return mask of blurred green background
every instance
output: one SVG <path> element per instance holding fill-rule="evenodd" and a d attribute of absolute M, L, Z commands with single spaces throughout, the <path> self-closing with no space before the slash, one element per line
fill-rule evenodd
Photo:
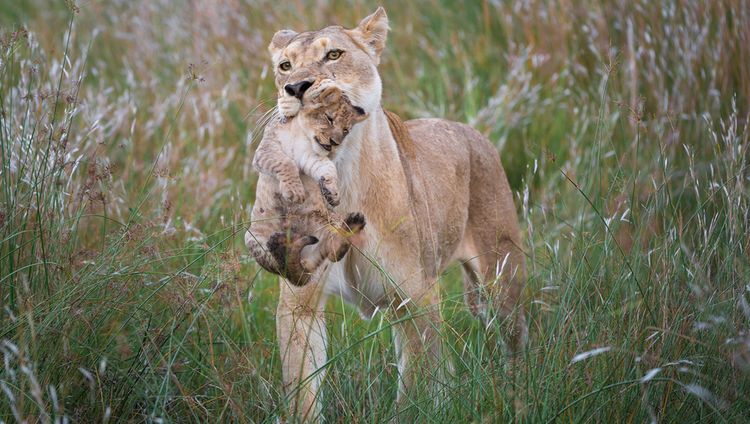
<path fill-rule="evenodd" d="M 748 418 L 750 235 L 749 181 L 750 5 L 747 1 L 427 1 L 383 2 L 392 28 L 380 68 L 386 107 L 406 118 L 439 117 L 470 123 L 496 144 L 510 180 L 524 232 L 529 278 L 525 295 L 532 331 L 521 371 L 511 379 L 494 328 L 482 329 L 463 306 L 459 271 L 452 266 L 443 278 L 444 340 L 457 371 L 446 382 L 448 397 L 440 403 L 418 397 L 398 411 L 395 405 L 396 379 L 389 313 L 366 322 L 338 299 L 329 303 L 330 359 L 322 395 L 324 418 L 331 422 L 432 421 L 441 422 L 565 421 L 624 422 L 745 422 Z M 0 3 L 0 139 L 2 158 L 0 226 L 0 348 L 5 362 L 0 374 L 0 421 L 238 421 L 269 422 L 286 415 L 274 325 L 277 282 L 250 259 L 242 244 L 257 175 L 250 169 L 263 115 L 275 106 L 275 91 L 266 46 L 276 29 L 307 30 L 335 24 L 351 27 L 379 5 L 361 1 L 276 2 L 228 1 L 100 1 L 78 2 L 27 0 Z"/>

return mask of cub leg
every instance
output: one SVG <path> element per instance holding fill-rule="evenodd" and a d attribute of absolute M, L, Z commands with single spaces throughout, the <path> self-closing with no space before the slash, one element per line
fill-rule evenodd
<path fill-rule="evenodd" d="M 254 167 L 260 172 L 274 177 L 279 183 L 279 190 L 285 200 L 294 203 L 303 203 L 306 193 L 300 178 L 299 170 L 294 160 L 285 154 L 279 145 L 278 140 L 267 139 L 265 134 L 264 138 L 261 142 L 254 156 L 253 163 Z"/>
<path fill-rule="evenodd" d="M 336 206 L 340 203 L 340 199 L 337 174 L 335 164 L 328 158 L 315 155 L 311 155 L 299 164 L 302 172 L 308 175 L 318 182 L 323 196 L 331 206 Z"/>
<path fill-rule="evenodd" d="M 273 234 L 283 228 L 285 211 L 277 202 L 278 197 L 273 193 L 277 182 L 267 175 L 261 175 L 256 188 L 256 201 L 251 212 L 251 226 L 245 234 L 245 244 L 259 265 L 268 271 L 276 274 L 280 273 L 280 267 L 268 248 L 267 243 Z"/>
<path fill-rule="evenodd" d="M 301 253 L 301 263 L 303 268 L 310 272 L 316 269 L 326 259 L 332 262 L 336 262 L 342 259 L 349 249 L 351 244 L 350 238 L 360 233 L 366 224 L 364 215 L 360 213 L 350 213 L 346 218 L 340 228 L 330 228 L 330 225 L 326 225 L 320 243 L 303 247 Z"/>
<path fill-rule="evenodd" d="M 268 248 L 267 251 L 273 258 L 278 265 L 275 273 L 285 278 L 291 283 L 298 286 L 302 286 L 307 284 L 311 276 L 303 267 L 302 262 L 301 253 L 304 247 L 318 243 L 319 240 L 315 237 L 310 235 L 298 237 L 293 234 L 278 232 L 272 235 L 267 244 Z"/>

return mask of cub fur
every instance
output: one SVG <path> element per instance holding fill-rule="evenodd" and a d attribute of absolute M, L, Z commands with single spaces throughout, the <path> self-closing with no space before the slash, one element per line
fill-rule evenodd
<path fill-rule="evenodd" d="M 341 144 L 353 125 L 365 119 L 366 115 L 362 109 L 355 106 L 336 88 L 323 82 L 311 89 L 309 102 L 300 112 L 298 117 L 288 122 L 285 117 L 275 120 L 267 126 L 253 161 L 255 167 L 261 174 L 256 193 L 256 201 L 251 214 L 251 227 L 245 238 L 246 245 L 261 266 L 270 272 L 283 276 L 298 285 L 304 285 L 325 259 L 337 262 L 349 249 L 349 237 L 359 232 L 365 225 L 364 215 L 350 212 L 344 220 L 328 206 L 338 205 L 339 199 L 336 167 L 327 156 L 333 149 Z"/>

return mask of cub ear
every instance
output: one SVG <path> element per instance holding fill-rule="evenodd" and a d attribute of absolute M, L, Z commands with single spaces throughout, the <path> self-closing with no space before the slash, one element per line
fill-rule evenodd
<path fill-rule="evenodd" d="M 276 55 L 285 47 L 289 44 L 289 43 L 298 33 L 292 30 L 285 29 L 279 31 L 275 33 L 268 47 L 269 52 L 274 60 Z"/>
<path fill-rule="evenodd" d="M 334 87 L 330 87 L 324 90 L 320 95 L 318 100 L 320 104 L 327 107 L 333 105 L 337 103 L 341 100 L 342 96 L 341 92 L 338 88 Z"/>
<path fill-rule="evenodd" d="M 368 114 L 366 113 L 364 109 L 358 106 L 353 106 L 354 113 L 353 118 L 355 122 L 361 122 L 368 118 Z"/>
<path fill-rule="evenodd" d="M 373 58 L 377 66 L 382 52 L 385 46 L 387 35 L 389 29 L 387 16 L 384 8 L 381 6 L 373 13 L 363 19 L 353 31 L 358 34 L 370 51 L 368 52 Z"/>

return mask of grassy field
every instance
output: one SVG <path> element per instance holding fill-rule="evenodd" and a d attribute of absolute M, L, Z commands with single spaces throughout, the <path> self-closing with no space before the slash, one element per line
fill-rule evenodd
<path fill-rule="evenodd" d="M 530 341 L 515 379 L 510 379 L 492 327 L 486 332 L 463 305 L 459 269 L 449 268 L 442 279 L 445 344 L 455 367 L 440 405 L 418 397 L 396 411 L 396 367 L 388 314 L 366 321 L 338 299 L 328 304 L 329 362 L 322 395 L 327 422 L 381 422 L 394 418 L 396 422 L 636 422 L 747 422 L 750 418 L 750 205 L 750 3 L 744 0 L 697 2 L 691 0 L 462 2 L 454 0 L 401 2 L 384 0 L 392 28 L 381 68 L 385 106 L 405 117 L 437 116 L 470 123 L 496 143 L 512 184 L 524 233 L 529 278 L 524 297 L 530 317 Z M 352 26 L 377 6 L 363 1 L 80 1 L 25 0 L 0 3 L 0 352 L 0 421 L 53 422 L 271 422 L 286 415 L 274 323 L 278 281 L 250 260 L 242 243 L 257 175 L 250 168 L 261 116 L 276 104 L 266 45 L 278 28 L 313 29 L 332 24 Z M 511 392 L 526 405 L 525 416 L 516 415 Z"/>

